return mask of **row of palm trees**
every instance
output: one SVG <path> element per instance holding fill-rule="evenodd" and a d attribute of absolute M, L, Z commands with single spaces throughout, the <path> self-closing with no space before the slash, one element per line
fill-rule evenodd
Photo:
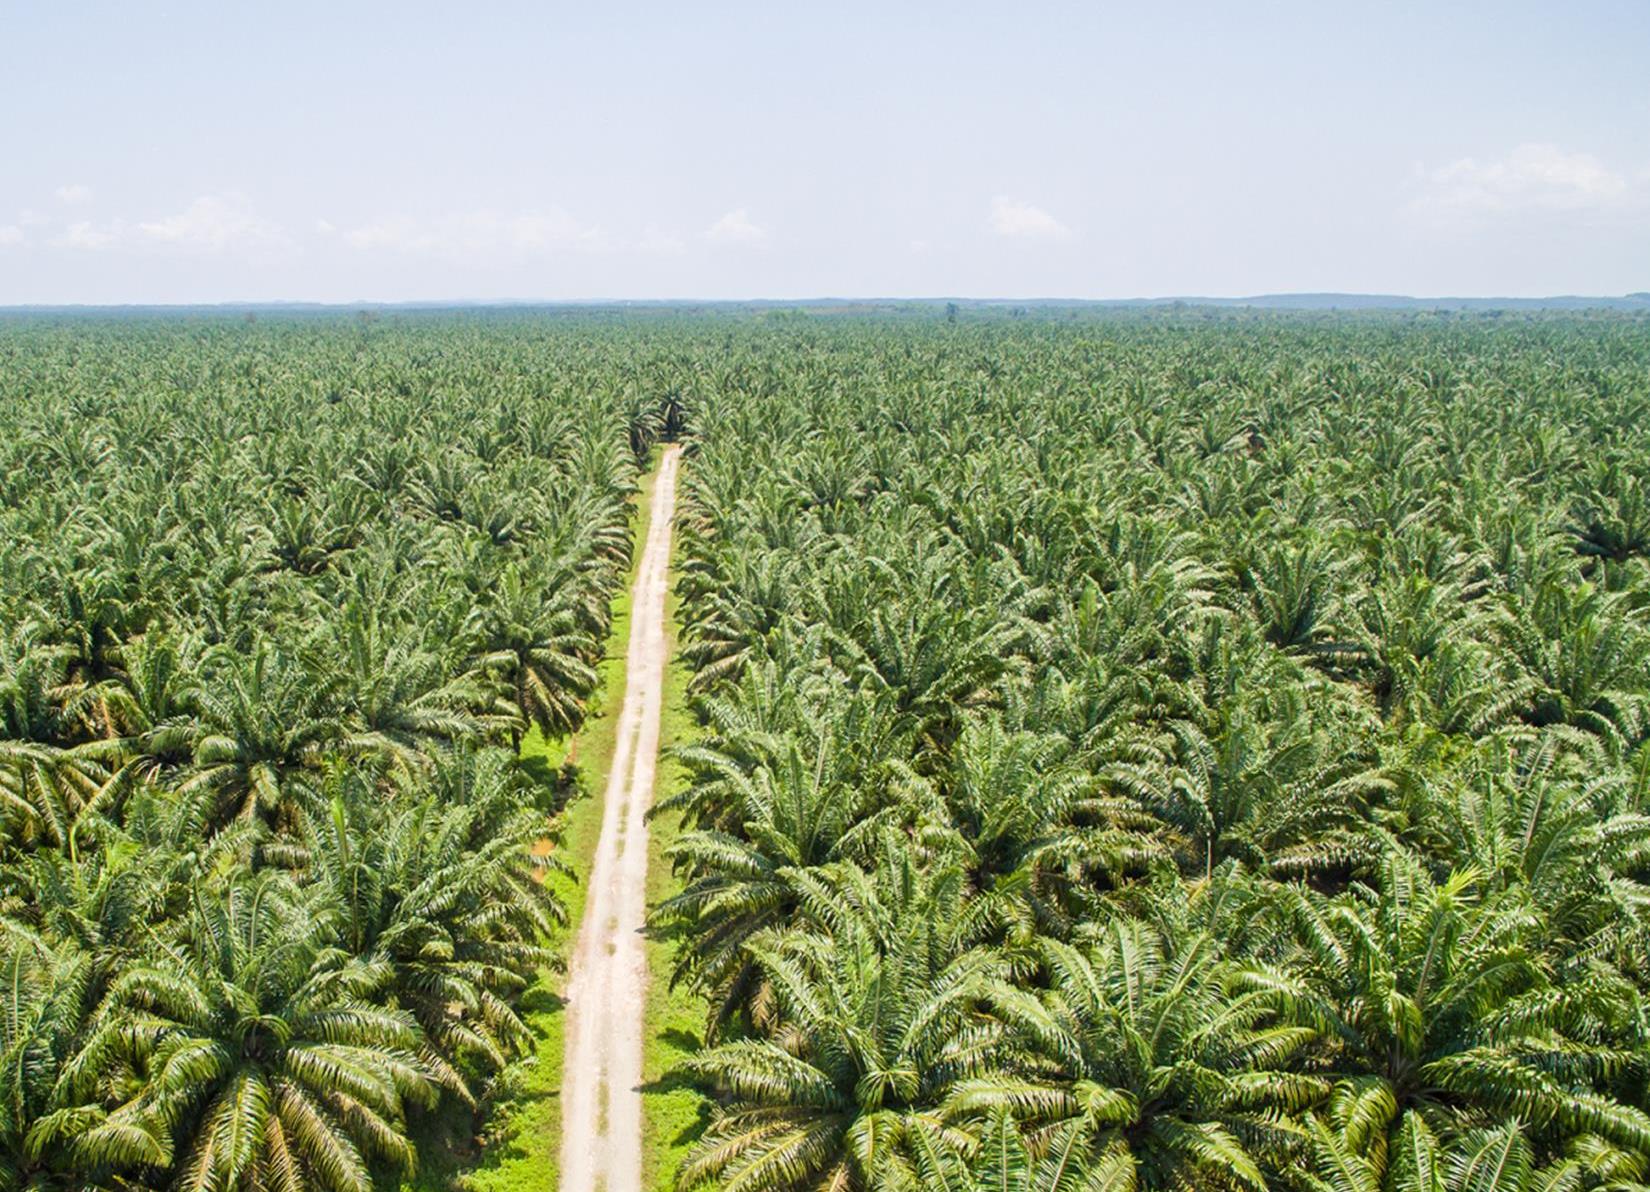
<path fill-rule="evenodd" d="M 505 1068 L 531 1041 L 521 996 L 547 965 L 562 906 L 543 883 L 566 783 L 517 759 L 524 737 L 560 738 L 580 725 L 629 555 L 628 508 L 636 471 L 669 411 L 621 392 L 621 358 L 519 324 L 290 322 L 245 326 L 211 322 L 23 324 L 0 329 L 0 1080 L 0 1188 L 363 1189 L 393 1187 L 419 1170 L 419 1148 L 472 1136 Z"/>
<path fill-rule="evenodd" d="M 684 1068 L 710 1098 L 704 1132 L 678 1178 L 683 1189 L 1538 1189 L 1631 1188 L 1650 1182 L 1650 579 L 1642 494 L 1650 466 L 1650 338 L 1635 320 L 1238 319 L 1212 324 L 1170 317 L 962 328 L 828 324 L 731 342 L 700 380 L 680 570 L 684 629 L 701 733 L 681 754 L 689 780 L 664 803 L 687 820 L 673 851 L 683 890 L 655 908 L 655 928 L 681 939 L 676 978 L 708 999 L 707 1042 Z"/>

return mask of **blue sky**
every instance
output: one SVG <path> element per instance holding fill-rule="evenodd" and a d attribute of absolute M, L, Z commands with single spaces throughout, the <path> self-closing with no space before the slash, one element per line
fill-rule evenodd
<path fill-rule="evenodd" d="M 1650 2 L 1112 4 L 1108 3 L 637 3 L 93 3 L 0 0 L 0 303 L 923 295 L 1109 297 L 1323 290 L 1449 294 L 1619 293 L 1650 288 Z"/>

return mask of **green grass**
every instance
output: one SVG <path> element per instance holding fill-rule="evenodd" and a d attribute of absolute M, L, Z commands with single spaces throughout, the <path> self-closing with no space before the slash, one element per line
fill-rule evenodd
<path fill-rule="evenodd" d="M 537 1041 L 532 1053 L 513 1064 L 501 1080 L 502 1093 L 484 1127 L 486 1139 L 478 1149 L 466 1135 L 469 1120 L 432 1122 L 419 1131 L 420 1170 L 402 1185 L 403 1192 L 542 1192 L 557 1185 L 561 1139 L 560 1093 L 564 1052 L 564 969 L 574 946 L 585 903 L 587 879 L 600 837 L 604 799 L 627 677 L 627 652 L 635 571 L 648 530 L 655 472 L 649 469 L 636 500 L 636 551 L 624 585 L 612 603 L 612 624 L 600 672 L 602 684 L 591 700 L 585 725 L 571 743 L 545 740 L 536 730 L 524 740 L 520 752 L 529 769 L 546 779 L 567 760 L 578 765 L 583 793 L 564 810 L 559 855 L 573 874 L 552 873 L 547 880 L 567 909 L 568 921 L 552 942 L 561 964 L 544 972 L 523 998 L 524 1015 Z M 666 724 L 675 710 L 667 687 Z"/>
<path fill-rule="evenodd" d="M 700 1046 L 707 1012 L 704 1000 L 684 988 L 672 988 L 669 980 L 678 944 L 650 937 L 646 948 L 650 980 L 645 1004 L 643 1070 L 643 1187 L 667 1192 L 675 1187 L 675 1175 L 690 1147 L 703 1131 L 708 1115 L 709 1103 L 690 1083 L 667 1076 L 671 1069 Z M 687 705 L 688 668 L 676 659 L 676 597 L 672 590 L 666 605 L 667 643 L 672 659 L 666 673 L 661 730 L 662 751 L 691 739 L 696 727 Z M 680 817 L 667 813 L 652 820 L 649 838 L 648 898 L 650 907 L 681 890 L 681 883 L 671 871 L 665 852 L 681 830 Z M 657 800 L 674 791 L 683 780 L 681 769 L 668 754 L 661 759 L 655 790 Z"/>

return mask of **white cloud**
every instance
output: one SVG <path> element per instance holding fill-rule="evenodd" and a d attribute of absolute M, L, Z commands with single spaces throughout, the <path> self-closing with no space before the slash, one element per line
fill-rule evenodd
<path fill-rule="evenodd" d="M 56 197 L 63 203 L 74 205 L 89 202 L 93 196 L 93 191 L 91 187 L 82 183 L 70 183 L 59 187 L 55 192 Z"/>
<path fill-rule="evenodd" d="M 290 241 L 279 226 L 259 216 L 245 197 L 237 194 L 199 196 L 181 212 L 154 221 L 138 223 L 136 231 L 149 242 L 214 253 L 232 249 L 263 251 L 284 246 Z"/>
<path fill-rule="evenodd" d="M 569 250 L 600 250 L 606 243 L 600 228 L 583 224 L 565 211 L 554 207 L 544 211 L 506 215 L 486 210 L 425 219 L 397 216 L 354 227 L 344 233 L 345 240 L 356 249 L 468 258 L 488 254 L 511 253 L 540 255 Z"/>
<path fill-rule="evenodd" d="M 100 225 L 87 221 L 77 221 L 66 226 L 60 234 L 52 239 L 51 243 L 57 246 L 80 250 L 98 250 L 113 246 L 122 236 L 125 226 L 119 223 Z"/>
<path fill-rule="evenodd" d="M 742 207 L 727 212 L 714 222 L 706 231 L 707 238 L 717 242 L 755 245 L 765 243 L 769 237 L 767 230 L 755 224 L 750 218 L 748 209 Z"/>
<path fill-rule="evenodd" d="M 232 194 L 199 196 L 181 211 L 160 218 L 132 223 L 122 218 L 99 222 L 82 220 L 68 222 L 47 242 L 54 246 L 76 250 L 177 251 L 214 254 L 234 252 L 258 258 L 292 247 L 293 240 L 280 226 L 258 215 L 244 195 Z"/>
<path fill-rule="evenodd" d="M 1501 158 L 1487 161 L 1467 156 L 1433 169 L 1420 171 L 1421 192 L 1410 204 L 1410 210 L 1425 214 L 1508 214 L 1532 211 L 1573 212 L 1616 209 L 1631 200 L 1634 188 L 1627 178 L 1589 154 L 1567 152 L 1551 144 L 1526 143 Z"/>
<path fill-rule="evenodd" d="M 602 237 L 598 228 L 581 224 L 565 211 L 555 208 L 548 213 L 519 215 L 505 221 L 504 228 L 507 245 L 525 251 L 545 251 L 563 248 L 594 248 L 600 246 Z"/>
<path fill-rule="evenodd" d="M 322 235 L 331 235 L 337 231 L 336 225 L 323 218 L 320 218 L 315 221 L 315 230 Z"/>
<path fill-rule="evenodd" d="M 408 219 L 392 218 L 350 229 L 345 235 L 346 240 L 354 247 L 361 249 L 398 249 L 402 251 L 417 251 L 429 248 L 433 244 L 419 231 L 417 222 Z"/>
<path fill-rule="evenodd" d="M 16 225 L 0 225 L 0 247 L 22 244 L 25 238 L 22 228 Z"/>
<path fill-rule="evenodd" d="M 1011 238 L 1052 240 L 1068 238 L 1071 234 L 1069 229 L 1047 211 L 1029 202 L 999 195 L 992 200 L 990 208 L 990 222 L 995 234 Z"/>

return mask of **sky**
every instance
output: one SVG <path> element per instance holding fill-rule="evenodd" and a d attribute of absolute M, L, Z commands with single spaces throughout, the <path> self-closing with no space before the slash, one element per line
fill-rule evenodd
<path fill-rule="evenodd" d="M 828 3 L 487 2 L 82 3 L 77 0 L 0 0 L 0 304 L 964 296 L 1094 298 L 1319 291 L 1512 296 L 1650 291 L 1650 0 L 1167 3 L 843 0 Z"/>

